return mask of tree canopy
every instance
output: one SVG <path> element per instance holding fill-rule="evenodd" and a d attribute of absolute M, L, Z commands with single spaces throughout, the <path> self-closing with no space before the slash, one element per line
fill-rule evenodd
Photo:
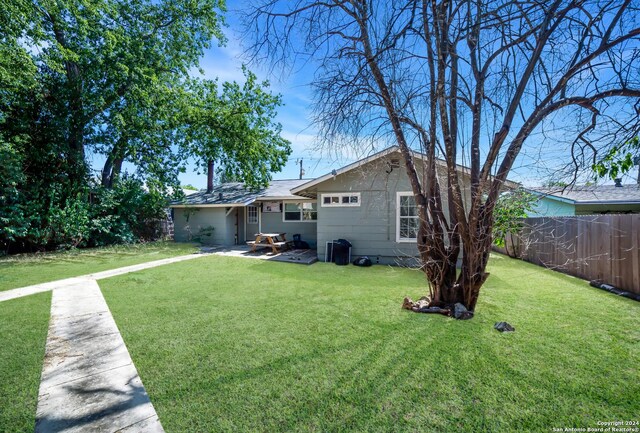
<path fill-rule="evenodd" d="M 289 143 L 280 136 L 281 126 L 273 119 L 281 97 L 271 94 L 268 82 L 259 82 L 254 74 L 245 69 L 244 83 L 222 83 L 196 77 L 200 58 L 213 43 L 225 44 L 223 32 L 225 5 L 221 0 L 192 1 L 188 0 L 100 0 L 89 2 L 78 0 L 5 1 L 0 6 L 0 150 L 3 164 L 0 182 L 0 243 L 6 248 L 52 248 L 61 244 L 92 244 L 91 236 L 83 235 L 80 242 L 62 242 L 69 225 L 55 223 L 56 219 L 69 220 L 66 209 L 80 206 L 99 207 L 95 200 L 112 201 L 111 211 L 101 210 L 106 216 L 118 208 L 114 194 L 100 191 L 122 188 L 150 192 L 179 191 L 178 176 L 194 158 L 199 165 L 204 158 L 213 158 L 221 169 L 247 181 L 251 185 L 266 184 L 271 178 L 271 173 L 282 168 L 290 151 Z M 98 178 L 91 169 L 91 160 L 97 157 L 105 161 Z M 127 163 L 136 170 L 126 178 L 122 172 Z M 159 215 L 157 209 L 149 213 L 148 218 Z"/>

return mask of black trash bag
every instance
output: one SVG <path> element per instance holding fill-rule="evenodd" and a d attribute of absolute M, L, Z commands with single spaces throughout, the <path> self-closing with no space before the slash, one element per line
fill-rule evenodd
<path fill-rule="evenodd" d="M 372 266 L 372 261 L 366 256 L 362 256 L 364 257 L 359 257 L 354 260 L 353 265 L 358 266 L 367 267 Z"/>

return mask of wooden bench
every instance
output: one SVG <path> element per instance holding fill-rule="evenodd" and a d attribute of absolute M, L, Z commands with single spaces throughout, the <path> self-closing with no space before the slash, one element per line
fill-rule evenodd
<path fill-rule="evenodd" d="M 258 242 L 254 241 L 247 241 L 246 244 L 254 249 L 258 247 L 269 247 L 272 245 L 265 241 Z"/>
<path fill-rule="evenodd" d="M 258 242 L 254 241 L 247 241 L 246 244 L 251 247 L 251 252 L 255 252 L 259 248 L 271 248 L 273 253 L 276 254 L 281 251 L 288 249 L 288 242 L 284 241 L 278 242 L 270 242 L 266 239 L 263 239 Z"/>

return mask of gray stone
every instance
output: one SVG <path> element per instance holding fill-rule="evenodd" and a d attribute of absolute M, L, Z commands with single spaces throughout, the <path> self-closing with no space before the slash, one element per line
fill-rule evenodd
<path fill-rule="evenodd" d="M 515 328 L 506 322 L 497 322 L 494 326 L 494 328 L 500 332 L 514 332 Z"/>
<path fill-rule="evenodd" d="M 473 312 L 467 310 L 465 306 L 460 303 L 456 303 L 454 306 L 454 310 L 453 314 L 454 318 L 458 319 L 459 320 L 467 320 L 472 318 L 473 316 Z"/>

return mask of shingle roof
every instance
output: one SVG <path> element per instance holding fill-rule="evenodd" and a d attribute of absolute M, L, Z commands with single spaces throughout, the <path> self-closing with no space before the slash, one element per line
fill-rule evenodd
<path fill-rule="evenodd" d="M 275 200 L 300 199 L 305 198 L 291 194 L 291 189 L 308 181 L 308 179 L 295 180 L 272 180 L 268 187 L 254 190 L 248 189 L 241 183 L 237 182 L 231 183 L 227 183 L 215 186 L 212 192 L 200 191 L 190 195 L 179 201 L 175 201 L 170 204 L 171 207 L 190 206 L 228 206 L 247 205 L 252 203 L 257 200 L 266 200 L 271 199 Z"/>
<path fill-rule="evenodd" d="M 568 188 L 564 190 L 558 187 L 554 188 L 531 188 L 532 191 L 544 195 L 572 201 L 578 204 L 586 204 L 607 203 L 611 204 L 618 203 L 640 203 L 640 186 L 631 184 L 618 187 L 611 185 L 585 186 L 575 186 L 570 189 Z"/>

